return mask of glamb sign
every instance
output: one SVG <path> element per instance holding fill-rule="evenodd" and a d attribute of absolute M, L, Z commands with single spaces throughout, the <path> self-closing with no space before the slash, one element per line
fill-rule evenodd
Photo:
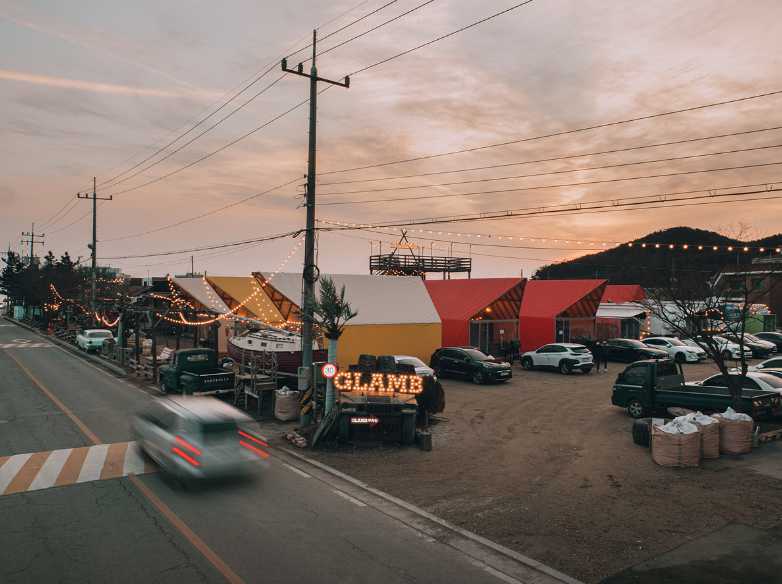
<path fill-rule="evenodd" d="M 407 374 L 396 374 L 372 373 L 368 383 L 365 382 L 367 375 L 357 372 L 347 372 L 343 371 L 336 374 L 334 378 L 334 384 L 340 391 L 349 392 L 380 393 L 418 394 L 423 391 L 423 379 L 417 375 Z"/>

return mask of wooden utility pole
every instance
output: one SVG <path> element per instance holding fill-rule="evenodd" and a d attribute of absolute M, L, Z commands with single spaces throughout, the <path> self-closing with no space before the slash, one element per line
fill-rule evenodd
<path fill-rule="evenodd" d="M 29 244 L 30 253 L 29 258 L 29 265 L 32 267 L 34 260 L 34 247 L 36 243 L 44 244 L 43 238 L 45 237 L 45 234 L 36 234 L 35 231 L 34 223 L 32 223 L 30 232 L 23 232 L 21 236 L 26 237 L 30 239 L 23 239 L 21 243 L 25 243 Z M 36 238 L 41 238 L 37 240 Z M 9 248 L 10 251 L 10 245 Z"/>
<path fill-rule="evenodd" d="M 320 275 L 316 264 L 315 241 L 316 172 L 317 90 L 319 81 L 346 88 L 350 86 L 350 79 L 346 76 L 342 82 L 322 78 L 318 76 L 316 64 L 317 50 L 317 31 L 313 30 L 311 66 L 309 74 L 305 73 L 303 63 L 299 63 L 296 69 L 287 68 L 287 59 L 282 59 L 281 65 L 282 71 L 309 78 L 309 137 L 306 203 L 305 255 L 302 279 L 302 365 L 308 374 L 308 390 L 304 393 L 309 396 L 309 400 L 303 400 L 302 413 L 302 423 L 309 423 L 311 416 L 311 402 L 314 386 L 312 377 L 313 347 L 313 305 L 315 297 L 314 286 Z"/>
<path fill-rule="evenodd" d="M 96 179 L 94 176 L 93 181 L 93 189 L 91 195 L 88 193 L 77 193 L 77 199 L 92 199 L 92 244 L 87 246 L 91 248 L 91 301 L 90 305 L 93 318 L 96 312 L 96 287 L 97 255 L 96 246 L 97 240 L 97 200 L 104 200 L 109 201 L 113 199 L 113 196 L 105 197 L 97 197 L 96 190 Z"/>

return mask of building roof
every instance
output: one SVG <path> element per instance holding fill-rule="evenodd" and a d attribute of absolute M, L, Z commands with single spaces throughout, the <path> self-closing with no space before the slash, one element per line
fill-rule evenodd
<path fill-rule="evenodd" d="M 591 279 L 589 280 L 529 280 L 525 287 L 520 313 L 520 317 L 545 318 L 554 318 L 558 316 L 578 318 L 594 316 L 607 281 Z"/>
<path fill-rule="evenodd" d="M 381 324 L 440 323 L 440 318 L 421 278 L 417 277 L 369 275 L 353 275 L 328 274 L 334 281 L 339 290 L 344 284 L 346 291 L 346 299 L 358 314 L 355 318 L 349 321 L 349 325 Z M 272 288 L 297 305 L 301 305 L 302 276 L 298 273 L 278 273 L 274 275 L 267 273 L 258 274 L 268 280 L 267 288 Z M 320 287 L 316 284 L 315 289 L 317 294 Z"/>
<path fill-rule="evenodd" d="M 441 318 L 445 320 L 467 320 L 518 286 L 519 290 L 515 298 L 516 302 L 510 301 L 506 304 L 514 306 L 502 306 L 508 314 L 501 315 L 502 318 L 517 319 L 519 315 L 519 309 L 521 298 L 521 288 L 525 280 L 519 278 L 480 278 L 476 279 L 440 280 L 425 280 L 425 285 Z"/>
<path fill-rule="evenodd" d="M 200 276 L 187 277 L 177 276 L 173 278 L 173 282 L 186 293 L 206 308 L 220 314 L 229 313 L 229 308 L 216 292 L 206 279 Z"/>
<path fill-rule="evenodd" d="M 606 303 L 606 302 L 621 303 L 642 301 L 647 298 L 644 290 L 639 284 L 621 285 L 609 285 L 606 286 L 601 302 Z"/>
<path fill-rule="evenodd" d="M 221 293 L 231 298 L 234 302 L 229 302 L 232 308 L 237 304 L 245 302 L 244 308 L 264 322 L 275 323 L 283 322 L 284 320 L 279 311 L 263 291 L 255 278 L 251 276 L 207 276 L 207 280 Z"/>
<path fill-rule="evenodd" d="M 622 319 L 643 316 L 647 313 L 647 309 L 639 304 L 630 302 L 626 303 L 621 303 L 601 302 L 596 313 L 597 318 L 617 318 Z"/>

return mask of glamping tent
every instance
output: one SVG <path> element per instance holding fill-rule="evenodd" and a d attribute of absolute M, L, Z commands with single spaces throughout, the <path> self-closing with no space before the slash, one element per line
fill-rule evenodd
<path fill-rule="evenodd" d="M 639 284 L 633 284 L 629 285 L 607 285 L 600 303 L 626 303 L 643 301 L 647 298 L 644 290 Z"/>
<path fill-rule="evenodd" d="M 442 321 L 442 346 L 460 346 L 469 345 L 477 347 L 486 352 L 493 352 L 506 343 L 518 340 L 519 322 L 519 315 L 525 280 L 520 278 L 482 278 L 478 279 L 440 280 L 425 281 L 426 287 Z"/>
<path fill-rule="evenodd" d="M 595 316 L 606 285 L 606 280 L 529 280 L 525 287 L 519 316 L 521 346 L 523 351 L 534 350 L 545 344 L 555 342 L 570 342 L 584 338 L 595 338 Z"/>
<path fill-rule="evenodd" d="M 410 277 L 367 275 L 331 275 L 338 289 L 345 285 L 346 297 L 358 316 L 349 322 L 339 342 L 337 360 L 340 368 L 356 363 L 360 354 L 400 354 L 416 356 L 428 363 L 431 354 L 440 346 L 442 335 L 440 318 L 421 278 Z M 272 278 L 270 274 L 254 274 L 278 312 L 298 315 L 301 302 L 301 274 L 279 273 Z M 316 285 L 316 294 L 320 288 Z"/>
<path fill-rule="evenodd" d="M 207 276 L 207 280 L 229 308 L 234 309 L 238 316 L 254 319 L 273 325 L 282 323 L 286 320 L 274 304 L 264 292 L 257 280 L 251 276 L 236 277 L 232 276 Z"/>

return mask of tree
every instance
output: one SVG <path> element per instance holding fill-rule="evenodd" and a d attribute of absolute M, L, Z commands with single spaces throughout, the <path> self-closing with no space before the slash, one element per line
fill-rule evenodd
<path fill-rule="evenodd" d="M 336 361 L 338 339 L 343 333 L 346 323 L 357 316 L 357 312 L 353 310 L 346 298 L 345 286 L 343 285 L 338 293 L 335 283 L 331 278 L 326 276 L 321 279 L 319 297 L 313 305 L 313 313 L 314 319 L 321 329 L 325 337 L 329 340 L 328 353 L 328 360 L 331 364 Z M 328 379 L 327 383 L 325 403 L 325 415 L 329 414 L 335 405 L 335 394 L 332 380 Z"/>
<path fill-rule="evenodd" d="M 739 370 L 742 376 L 747 374 L 747 355 L 744 351 L 747 321 L 754 313 L 753 304 L 759 298 L 771 292 L 782 280 L 782 266 L 771 264 L 768 270 L 763 271 L 764 278 L 747 277 L 752 271 L 729 275 L 723 274 L 713 275 L 698 269 L 682 269 L 668 273 L 667 284 L 647 290 L 647 300 L 640 302 L 671 331 L 679 336 L 696 340 L 727 380 L 734 407 L 738 408 L 742 391 L 742 381 L 737 375 L 731 375 L 730 363 L 732 356 L 722 339 L 727 335 L 735 339 L 740 348 Z"/>

